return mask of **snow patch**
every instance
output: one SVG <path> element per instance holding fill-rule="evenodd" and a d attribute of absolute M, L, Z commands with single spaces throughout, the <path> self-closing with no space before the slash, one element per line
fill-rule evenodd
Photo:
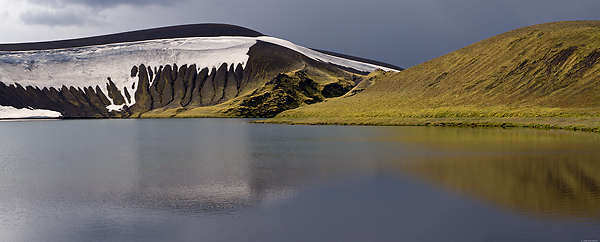
<path fill-rule="evenodd" d="M 53 110 L 33 109 L 26 108 L 18 109 L 13 107 L 7 106 L 0 106 L 0 119 L 5 119 L 28 118 L 58 118 L 62 116 L 60 112 L 52 111 Z"/>
<path fill-rule="evenodd" d="M 295 51 L 303 54 L 310 58 L 320 61 L 350 68 L 366 72 L 371 72 L 377 69 L 381 69 L 385 71 L 400 71 L 393 69 L 389 68 L 372 64 L 347 59 L 326 54 L 304 47 L 294 44 L 286 40 L 265 36 L 261 36 L 263 37 L 258 37 L 258 40 L 275 44 L 291 49 Z"/>
<path fill-rule="evenodd" d="M 123 95 L 125 86 L 133 99 L 126 104 L 130 106 L 137 102 L 133 96 L 137 89 L 137 84 L 134 89 L 132 84 L 137 82 L 137 78 L 131 78 L 131 67 L 143 64 L 147 67 L 160 67 L 168 64 L 189 65 L 195 64 L 199 68 L 217 68 L 224 63 L 235 65 L 241 64 L 244 68 L 249 58 L 247 54 L 249 50 L 256 42 L 256 38 L 244 37 L 198 37 L 194 38 L 166 39 L 133 42 L 50 50 L 30 51 L 14 51 L 0 52 L 0 81 L 8 85 L 18 83 L 23 87 L 30 86 L 41 88 L 52 87 L 59 89 L 64 85 L 68 87 L 82 88 L 99 86 L 106 96 L 108 93 L 107 85 L 109 76 Z"/>
<path fill-rule="evenodd" d="M 109 112 L 116 111 L 122 111 L 124 107 L 126 104 L 119 105 L 111 104 L 106 107 Z"/>

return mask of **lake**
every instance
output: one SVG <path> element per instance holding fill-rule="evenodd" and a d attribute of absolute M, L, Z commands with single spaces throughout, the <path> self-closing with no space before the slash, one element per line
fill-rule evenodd
<path fill-rule="evenodd" d="M 253 124 L 243 119 L 161 119 L 129 120 L 41 120 L 0 122 L 0 241 L 499 241 L 576 241 L 600 239 L 600 134 L 522 129 L 447 128 L 433 127 L 295 126 L 268 124 Z"/>

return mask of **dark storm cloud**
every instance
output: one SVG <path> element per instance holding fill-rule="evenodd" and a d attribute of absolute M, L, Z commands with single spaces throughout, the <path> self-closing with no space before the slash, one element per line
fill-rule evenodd
<path fill-rule="evenodd" d="M 28 0 L 28 2 L 37 4 L 50 6 L 57 7 L 62 7 L 66 6 L 77 5 L 89 7 L 94 8 L 109 8 L 118 6 L 123 5 L 133 5 L 142 6 L 159 5 L 168 6 L 183 0 Z"/>
<path fill-rule="evenodd" d="M 349 0 L 332 0 L 328 1 L 306 0 L 295 4 L 264 0 L 269 2 L 269 8 L 259 4 L 243 4 L 243 10 L 264 18 L 246 18 L 240 22 L 263 33 L 285 38 L 299 44 L 387 62 L 404 67 L 410 67 L 501 33 L 525 26 L 555 21 L 599 19 L 600 0 L 504 0 L 492 1 L 470 0 L 426 0 L 416 1 L 400 0 L 396 1 L 378 0 L 365 1 Z M 234 17 L 243 16 L 242 12 Z"/>
<path fill-rule="evenodd" d="M 42 25 L 54 27 L 57 26 L 82 26 L 99 23 L 93 17 L 85 13 L 74 11 L 76 10 L 61 10 L 57 11 L 31 11 L 25 12 L 21 14 L 20 18 L 25 24 L 34 25 Z"/>
<path fill-rule="evenodd" d="M 302 1 L 280 0 L 140 0 L 25 0 L 41 7 L 21 14 L 21 21 L 29 25 L 70 26 L 83 25 L 77 30 L 96 35 L 140 29 L 192 23 L 226 23 L 247 27 L 268 35 L 285 39 L 303 46 L 337 52 L 386 62 L 404 67 L 410 67 L 498 34 L 525 26 L 555 21 L 576 20 L 599 20 L 600 0 L 502 0 L 492 1 L 470 0 L 422 0 L 418 1 L 400 0 L 395 1 L 383 0 L 306 0 Z"/>
<path fill-rule="evenodd" d="M 26 0 L 29 2 L 47 8 L 43 10 L 30 10 L 20 14 L 20 20 L 24 23 L 30 25 L 40 25 L 53 27 L 60 26 L 79 26 L 102 25 L 105 19 L 101 11 L 126 5 L 131 6 L 137 6 L 144 7 L 160 5 L 169 6 L 185 0 L 95 0 Z"/>

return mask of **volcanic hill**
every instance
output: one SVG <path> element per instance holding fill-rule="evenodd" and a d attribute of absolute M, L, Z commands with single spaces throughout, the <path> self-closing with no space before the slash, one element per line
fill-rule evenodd
<path fill-rule="evenodd" d="M 359 83 L 365 75 L 377 69 L 397 71 L 402 69 L 392 65 L 325 51 L 316 51 L 242 27 L 220 24 L 200 24 L 168 27 L 77 39 L 35 43 L 0 44 L 0 118 L 15 118 L 37 116 L 50 116 L 68 118 L 164 117 L 271 117 L 284 110 L 312 104 L 343 95 Z M 34 115 L 35 111 L 47 111 L 41 115 Z"/>

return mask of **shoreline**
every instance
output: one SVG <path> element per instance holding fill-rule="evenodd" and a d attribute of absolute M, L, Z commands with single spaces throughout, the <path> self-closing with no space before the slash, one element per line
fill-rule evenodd
<path fill-rule="evenodd" d="M 547 130 L 558 130 L 579 131 L 596 133 L 600 133 L 600 117 L 578 117 L 574 118 L 570 117 L 553 118 L 533 117 L 520 117 L 518 118 L 367 118 L 277 118 L 254 121 L 251 123 L 289 124 L 287 125 L 346 125 L 369 126 L 425 126 L 448 127 L 514 128 L 529 128 Z"/>
<path fill-rule="evenodd" d="M 557 130 L 576 131 L 596 133 L 600 133 L 600 117 L 543 117 L 477 118 L 472 117 L 462 118 L 279 118 L 257 118 L 249 123 L 266 124 L 307 125 L 335 125 L 358 126 L 413 126 L 483 128 L 529 128 L 543 130 Z M 129 118 L 18 118 L 0 119 L 0 122 L 5 121 L 52 121 L 79 119 L 83 120 L 96 119 L 183 119 L 194 118 L 198 119 L 215 118 L 222 118 L 229 119 L 233 118 L 248 119 L 242 117 L 214 116 L 210 116 L 161 117 L 157 116 Z"/>

